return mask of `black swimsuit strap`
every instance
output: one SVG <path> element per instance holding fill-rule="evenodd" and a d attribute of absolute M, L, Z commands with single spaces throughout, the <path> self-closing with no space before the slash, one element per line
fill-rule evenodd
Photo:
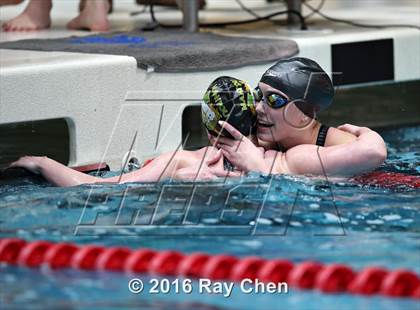
<path fill-rule="evenodd" d="M 330 127 L 325 125 L 321 125 L 321 126 L 318 133 L 317 142 L 316 140 L 316 145 L 320 146 L 324 146 L 325 145 L 325 141 L 326 139 L 327 133 Z"/>

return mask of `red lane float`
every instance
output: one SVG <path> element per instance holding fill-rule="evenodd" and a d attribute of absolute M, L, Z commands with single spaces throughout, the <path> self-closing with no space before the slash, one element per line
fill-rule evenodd
<path fill-rule="evenodd" d="M 134 252 L 129 256 L 125 262 L 124 270 L 127 272 L 147 272 L 149 269 L 150 263 L 156 255 L 157 253 L 154 251 L 147 249 L 141 249 Z"/>
<path fill-rule="evenodd" d="M 265 263 L 265 260 L 262 259 L 258 257 L 246 257 L 246 258 L 239 260 L 237 264 L 234 265 L 231 273 L 230 278 L 231 280 L 239 282 L 243 279 L 250 279 L 254 281 L 258 278 L 258 273 L 261 268 Z"/>
<path fill-rule="evenodd" d="M 166 275 L 172 276 L 176 275 L 176 271 L 180 263 L 184 257 L 181 253 L 174 251 L 165 251 L 161 252 L 158 252 L 154 257 L 149 266 L 148 271 L 155 274 Z"/>
<path fill-rule="evenodd" d="M 316 280 L 315 286 L 322 291 L 328 293 L 347 291 L 349 285 L 355 277 L 355 274 L 353 270 L 347 266 L 339 264 L 332 264 L 324 267 L 318 274 Z"/>
<path fill-rule="evenodd" d="M 377 267 L 368 267 L 358 273 L 357 277 L 351 283 L 348 288 L 350 292 L 357 294 L 369 295 L 376 294 L 380 290 L 382 281 L 388 273 L 385 269 Z"/>
<path fill-rule="evenodd" d="M 70 264 L 73 257 L 78 248 L 77 246 L 69 243 L 58 243 L 50 247 L 45 254 L 45 261 L 48 262 L 49 266 L 54 269 L 70 267 Z"/>
<path fill-rule="evenodd" d="M 194 253 L 185 257 L 179 265 L 177 272 L 178 275 L 181 275 L 185 277 L 193 277 L 198 278 L 200 275 L 201 270 L 203 269 L 205 264 L 206 264 L 210 257 L 210 256 L 204 253 Z"/>
<path fill-rule="evenodd" d="M 157 254 L 155 251 L 147 249 L 141 249 L 132 253 L 126 260 L 124 268 L 126 272 L 139 273 L 143 273 L 148 271 L 150 263 L 156 255 Z"/>
<path fill-rule="evenodd" d="M 290 273 L 293 268 L 293 264 L 287 260 L 283 260 L 278 259 L 272 260 L 267 261 L 261 267 L 258 272 L 257 276 L 261 281 L 266 282 L 273 282 L 275 283 L 286 282 Z"/>
<path fill-rule="evenodd" d="M 302 289 L 313 289 L 316 282 L 316 277 L 324 266 L 319 263 L 311 261 L 307 261 L 296 265 L 291 271 L 288 278 L 289 283 L 293 286 L 298 287 Z"/>
<path fill-rule="evenodd" d="M 404 186 L 412 188 L 420 188 L 420 176 L 409 175 L 401 173 L 386 172 L 380 171 L 376 171 L 354 178 L 354 180 L 358 182 L 366 185 L 370 185 L 379 186 L 387 188 L 394 188 L 400 186 Z"/>
<path fill-rule="evenodd" d="M 0 240 L 0 262 L 4 262 L 10 265 L 16 264 L 20 252 L 22 248 L 26 243 L 24 240 L 13 238 L 9 238 L 11 239 L 4 239 Z"/>
<path fill-rule="evenodd" d="M 131 249 L 124 247 L 113 247 L 106 249 L 98 255 L 95 265 L 95 269 L 102 270 L 116 271 L 120 271 L 124 270 L 124 264 L 128 257 L 131 253 Z"/>
<path fill-rule="evenodd" d="M 53 244 L 49 242 L 45 241 L 36 241 L 30 242 L 25 244 L 21 249 L 19 254 L 17 260 L 18 265 L 30 267 L 34 268 L 40 266 L 44 261 L 45 255 L 49 248 L 53 246 Z"/>
<path fill-rule="evenodd" d="M 90 245 L 76 245 L 68 243 L 53 243 L 45 241 L 26 241 L 16 238 L 0 239 L 0 262 L 12 265 L 16 264 L 32 268 L 39 267 L 45 265 L 52 269 L 65 268 L 73 268 L 89 270 L 104 270 L 118 272 L 124 271 L 131 273 L 148 273 L 160 275 L 183 276 L 224 280 L 242 281 L 244 279 L 258 280 L 264 282 L 286 282 L 291 286 L 303 289 L 317 289 L 322 292 L 329 293 L 342 292 L 365 295 L 380 294 L 391 297 L 397 297 L 420 298 L 420 278 L 416 273 L 403 269 L 391 271 L 377 267 L 368 267 L 358 272 L 347 266 L 340 264 L 334 264 L 324 265 L 318 262 L 308 261 L 295 264 L 286 260 L 268 260 L 257 257 L 238 258 L 230 255 L 213 255 L 202 253 L 185 254 L 175 251 L 156 251 L 148 249 L 132 250 L 125 247 L 112 247 L 108 248 Z"/>
<path fill-rule="evenodd" d="M 405 270 L 396 270 L 387 274 L 384 279 L 381 285 L 381 293 L 388 296 L 392 296 L 396 297 L 401 296 L 409 296 L 413 294 L 416 289 L 420 286 L 420 280 L 418 276 L 409 271 Z"/>
<path fill-rule="evenodd" d="M 218 255 L 210 257 L 204 266 L 199 275 L 204 278 L 215 280 L 221 280 L 230 278 L 231 271 L 234 265 L 238 262 L 238 258 L 228 255 L 221 254 L 223 255 Z"/>
<path fill-rule="evenodd" d="M 71 263 L 71 267 L 81 269 L 88 270 L 92 270 L 95 268 L 95 264 L 99 255 L 105 251 L 105 248 L 98 246 L 89 245 L 81 248 L 76 252 L 72 258 Z"/>

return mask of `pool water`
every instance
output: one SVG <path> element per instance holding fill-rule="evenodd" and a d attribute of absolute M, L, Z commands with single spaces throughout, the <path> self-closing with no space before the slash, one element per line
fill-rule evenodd
<path fill-rule="evenodd" d="M 178 182 L 162 182 L 156 185 L 142 184 L 81 186 L 72 188 L 55 188 L 38 178 L 31 176 L 0 180 L 0 237 L 17 237 L 29 240 L 71 241 L 80 244 L 93 244 L 127 246 L 133 248 L 147 247 L 162 250 L 172 249 L 188 253 L 198 251 L 215 254 L 226 253 L 238 256 L 255 255 L 266 258 L 283 258 L 298 262 L 305 260 L 315 260 L 325 263 L 344 263 L 357 270 L 367 266 L 383 266 L 390 269 L 405 268 L 420 273 L 420 190 L 402 186 L 391 188 L 362 185 L 350 180 L 329 182 L 322 178 L 279 176 L 273 177 L 252 174 L 244 179 L 194 184 Z M 87 308 L 100 309 L 108 307 L 154 309 L 420 309 L 419 301 L 409 299 L 394 299 L 381 296 L 367 297 L 344 294 L 323 294 L 316 291 L 303 291 L 289 287 L 289 294 L 243 294 L 236 286 L 230 298 L 212 294 L 150 294 L 134 295 L 127 290 L 127 282 L 133 275 L 109 272 L 86 272 L 74 270 L 51 271 L 47 268 L 31 269 L 1 265 L 0 270 L 0 302 L 7 308 Z M 390 152 L 387 161 L 377 170 L 420 175 L 420 126 L 382 131 Z M 194 198 L 186 204 L 193 190 Z M 135 275 L 147 280 L 148 275 Z"/>

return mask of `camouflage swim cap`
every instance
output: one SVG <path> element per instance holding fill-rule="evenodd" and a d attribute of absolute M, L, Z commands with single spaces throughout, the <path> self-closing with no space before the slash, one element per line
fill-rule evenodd
<path fill-rule="evenodd" d="M 212 135 L 216 136 L 220 134 L 227 137 L 232 138 L 230 134 L 225 130 L 221 133 L 221 127 L 218 123 L 220 120 L 228 122 L 244 135 L 247 136 L 255 132 L 256 117 L 255 104 L 255 98 L 252 88 L 246 82 L 232 77 L 222 76 L 212 82 L 204 95 L 202 104 L 201 104 L 203 124 Z"/>

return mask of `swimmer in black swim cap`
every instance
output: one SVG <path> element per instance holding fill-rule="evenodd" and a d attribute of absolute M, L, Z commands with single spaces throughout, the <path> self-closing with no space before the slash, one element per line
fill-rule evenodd
<path fill-rule="evenodd" d="M 298 57 L 279 61 L 264 73 L 256 90 L 258 119 L 257 126 L 257 138 L 266 143 L 278 144 L 278 148 L 286 149 L 301 144 L 315 144 L 321 146 L 345 143 L 355 140 L 351 135 L 321 124 L 316 119 L 317 114 L 331 106 L 334 94 L 334 90 L 331 80 L 326 72 L 314 61 L 305 58 Z"/>
<path fill-rule="evenodd" d="M 329 107 L 332 102 L 334 94 L 334 89 L 331 80 L 327 74 L 315 61 L 305 58 L 300 57 L 280 61 L 268 69 L 263 75 L 260 82 L 265 84 L 284 93 L 287 97 L 272 96 L 267 97 L 267 102 L 271 107 L 278 108 L 290 101 L 294 102 L 298 108 L 308 116 L 313 118 L 321 111 Z M 259 93 L 261 96 L 261 89 Z"/>
<path fill-rule="evenodd" d="M 386 148 L 381 137 L 367 128 L 362 128 L 348 124 L 335 128 L 323 125 L 315 119 L 317 114 L 331 105 L 334 93 L 333 85 L 328 75 L 315 61 L 300 57 L 280 61 L 268 69 L 263 75 L 255 93 L 257 118 L 257 144 L 250 140 L 228 123 L 222 123 L 223 129 L 228 131 L 234 139 L 220 137 L 215 145 L 221 149 L 224 157 L 240 171 L 259 171 L 265 173 L 302 173 L 317 174 L 321 173 L 334 174 L 349 174 L 360 173 L 357 169 L 369 167 L 376 167 L 383 162 L 386 156 Z M 324 165 L 320 165 L 320 157 L 324 160 Z"/>

